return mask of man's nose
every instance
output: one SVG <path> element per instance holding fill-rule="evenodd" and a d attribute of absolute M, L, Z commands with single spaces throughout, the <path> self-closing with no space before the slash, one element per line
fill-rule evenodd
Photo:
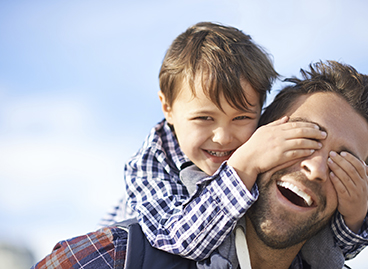
<path fill-rule="evenodd" d="M 327 164 L 328 157 L 328 153 L 321 150 L 317 150 L 317 151 L 312 154 L 312 155 L 305 159 L 301 162 L 301 167 L 303 171 L 309 180 L 311 180 L 326 181 L 329 177 L 329 168 Z"/>
<path fill-rule="evenodd" d="M 230 143 L 231 141 L 232 143 L 233 136 L 229 128 L 223 127 L 219 127 L 215 129 L 213 133 L 213 141 L 221 145 L 225 145 Z"/>

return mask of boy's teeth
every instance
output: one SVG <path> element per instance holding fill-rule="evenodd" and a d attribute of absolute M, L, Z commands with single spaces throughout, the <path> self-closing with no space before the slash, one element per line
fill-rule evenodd
<path fill-rule="evenodd" d="M 218 157 L 222 157 L 227 156 L 233 151 L 219 152 L 221 151 L 207 151 L 210 155 Z"/>
<path fill-rule="evenodd" d="M 308 206 L 311 206 L 313 202 L 310 196 L 304 192 L 294 185 L 288 182 L 280 181 L 278 181 L 277 184 L 278 185 L 284 188 L 286 188 L 293 192 L 300 197 L 304 199 L 304 200 Z"/>

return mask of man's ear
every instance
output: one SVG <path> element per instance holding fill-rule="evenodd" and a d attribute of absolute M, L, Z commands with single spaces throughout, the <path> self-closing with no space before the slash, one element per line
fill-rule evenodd
<path fill-rule="evenodd" d="M 167 102 L 166 98 L 162 92 L 163 91 L 159 91 L 158 94 L 161 104 L 162 110 L 166 119 L 169 124 L 172 124 L 172 109 Z"/>

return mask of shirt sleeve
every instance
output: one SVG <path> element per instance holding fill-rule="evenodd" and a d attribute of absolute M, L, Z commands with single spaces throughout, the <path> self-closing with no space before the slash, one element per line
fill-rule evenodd
<path fill-rule="evenodd" d="M 337 244 L 341 249 L 346 259 L 348 260 L 353 258 L 361 252 L 368 244 L 368 213 L 360 230 L 359 234 L 356 234 L 349 229 L 346 225 L 344 221 L 343 217 L 338 211 L 332 219 L 331 226 L 335 240 Z"/>
<path fill-rule="evenodd" d="M 86 268 L 124 268 L 127 242 L 127 232 L 118 228 L 105 228 L 85 235 L 62 241 L 56 244 L 52 252 L 39 262 L 30 269 L 53 269 Z"/>
<path fill-rule="evenodd" d="M 194 260 L 201 260 L 205 258 L 221 244 L 234 227 L 236 223 L 245 213 L 258 197 L 258 190 L 255 186 L 251 192 L 247 190 L 233 168 L 224 163 L 214 175 L 200 182 L 194 195 L 190 197 L 186 188 L 180 180 L 178 175 L 172 172 L 172 166 L 165 162 L 165 157 L 158 154 L 151 158 L 146 159 L 143 163 L 133 162 L 127 164 L 125 168 L 128 197 L 128 203 L 138 214 L 138 219 L 143 231 L 151 245 L 156 248 Z"/>

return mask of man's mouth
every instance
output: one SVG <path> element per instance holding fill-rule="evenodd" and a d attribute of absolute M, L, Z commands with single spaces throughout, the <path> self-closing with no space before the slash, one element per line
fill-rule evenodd
<path fill-rule="evenodd" d="M 307 194 L 294 185 L 288 182 L 281 181 L 277 181 L 277 185 L 279 190 L 284 197 L 294 204 L 301 207 L 308 207 L 312 206 L 313 202 L 312 198 Z"/>
<path fill-rule="evenodd" d="M 233 152 L 233 150 L 229 151 L 214 151 L 206 150 L 206 152 L 212 156 L 217 157 L 223 157 L 230 156 Z"/>

